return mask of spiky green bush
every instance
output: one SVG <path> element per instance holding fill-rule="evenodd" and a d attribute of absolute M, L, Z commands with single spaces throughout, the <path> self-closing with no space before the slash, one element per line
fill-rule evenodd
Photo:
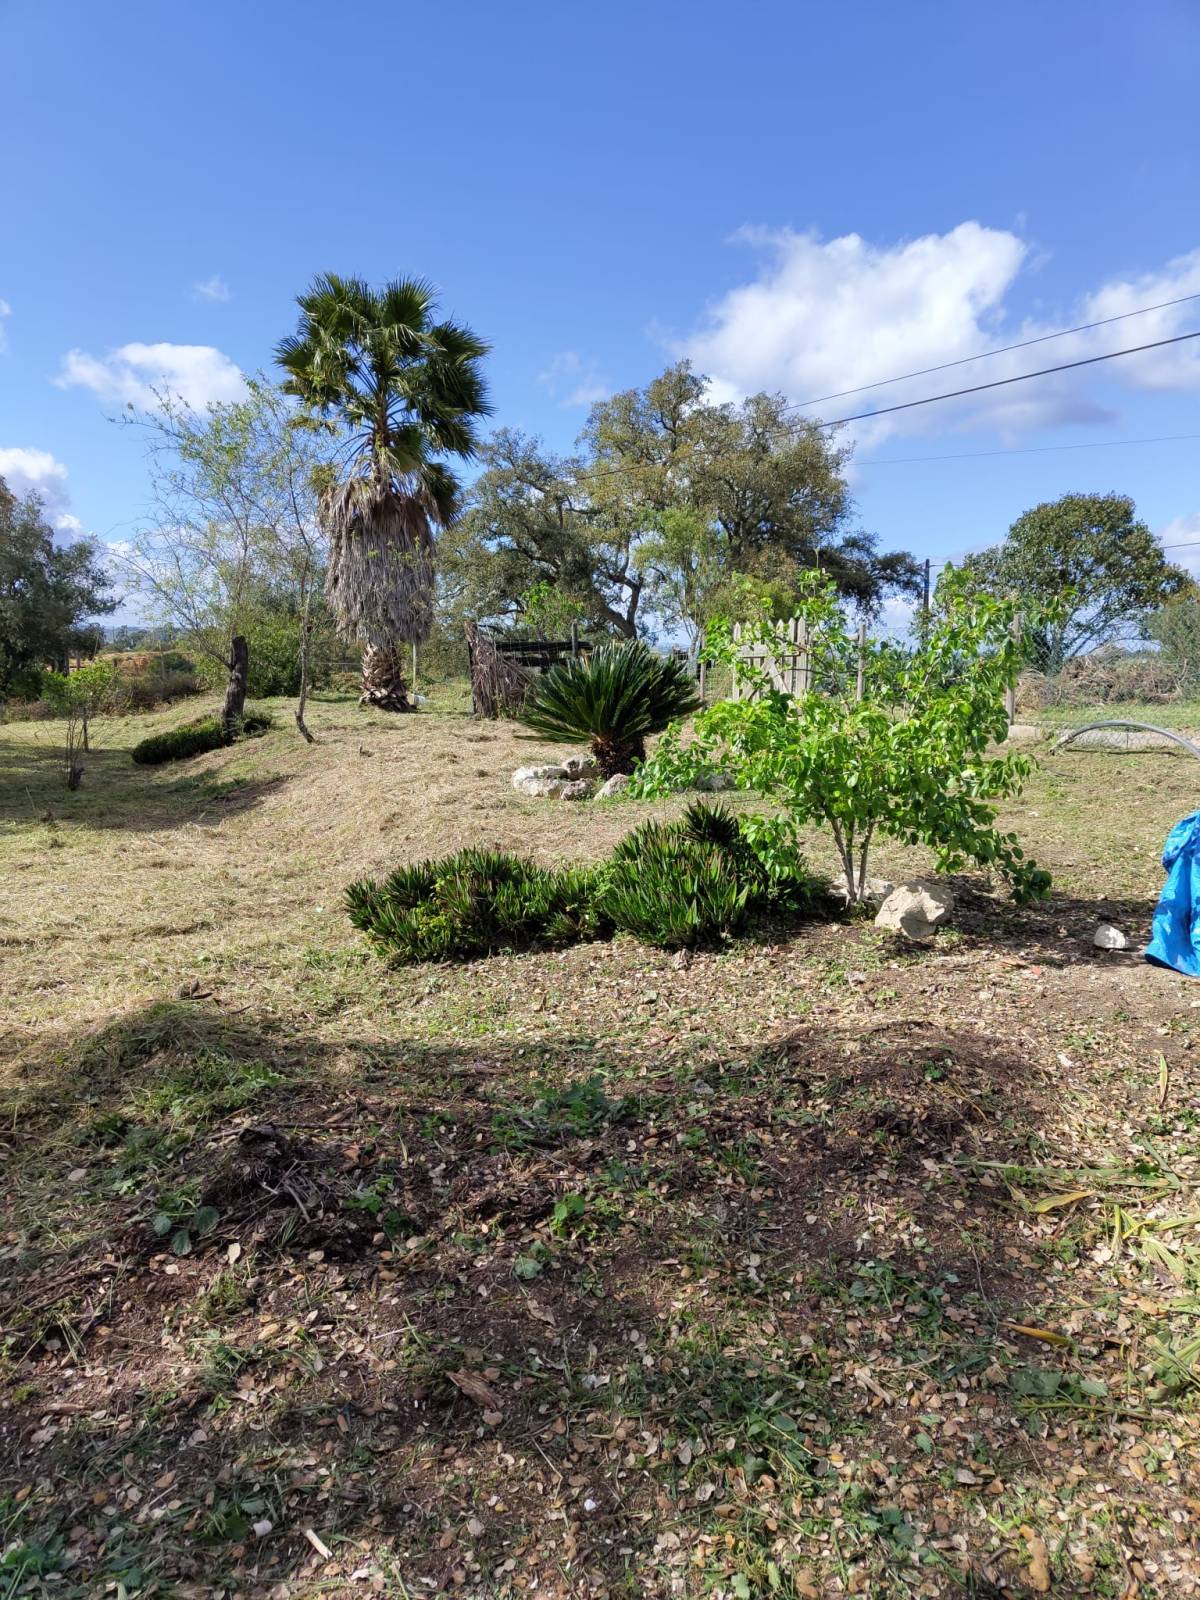
<path fill-rule="evenodd" d="M 797 909 L 813 902 L 818 887 L 797 855 L 784 869 L 768 869 L 753 838 L 763 819 L 739 819 L 723 807 L 697 804 L 672 824 L 646 823 L 624 837 L 601 867 L 552 871 L 507 853 L 468 849 L 446 858 L 399 869 L 382 881 L 364 880 L 348 886 L 345 899 L 350 920 L 385 954 L 405 962 L 458 958 L 535 945 L 567 945 L 623 930 L 660 947 L 676 948 L 713 942 L 744 927 L 750 916 L 773 908 Z"/>
<path fill-rule="evenodd" d="M 645 756 L 645 739 L 700 707 L 694 683 L 684 662 L 659 656 L 639 641 L 598 646 L 590 655 L 566 659 L 536 679 L 520 714 L 520 721 L 550 742 L 577 743 L 587 737 L 603 777 L 630 772 Z"/>
<path fill-rule="evenodd" d="M 379 883 L 367 879 L 349 886 L 345 896 L 350 920 L 384 952 L 407 962 L 463 957 L 537 944 L 558 945 L 594 938 L 606 930 L 596 908 L 596 872 L 589 870 L 551 872 L 512 854 L 467 848 L 442 860 L 401 869 Z"/>
<path fill-rule="evenodd" d="M 207 716 L 141 740 L 131 751 L 131 758 L 137 765 L 152 765 L 179 760 L 222 747 L 228 742 L 221 719 Z M 253 736 L 263 733 L 273 725 L 273 718 L 267 712 L 248 712 L 242 717 L 239 736 Z"/>

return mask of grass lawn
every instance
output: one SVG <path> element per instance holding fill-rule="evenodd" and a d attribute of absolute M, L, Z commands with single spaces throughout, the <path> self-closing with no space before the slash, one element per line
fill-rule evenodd
<path fill-rule="evenodd" d="M 683 804 L 564 804 L 516 795 L 510 771 L 552 751 L 467 716 L 455 690 L 415 717 L 388 718 L 330 698 L 312 707 L 313 748 L 289 726 L 175 767 L 135 768 L 128 747 L 189 711 L 100 723 L 81 790 L 62 788 L 52 722 L 0 726 L 0 1261 L 0 1595 L 711 1597 L 1198 1594 L 1196 1430 L 1200 1370 L 1199 987 L 1089 942 L 1101 916 L 1143 942 L 1160 885 L 1163 837 L 1197 802 L 1200 768 L 1181 753 L 1066 753 L 1046 758 L 1008 821 L 1056 879 L 1050 902 L 1022 912 L 977 875 L 960 879 L 954 924 L 928 949 L 901 948 L 861 921 L 796 923 L 684 960 L 625 940 L 444 966 L 390 969 L 369 952 L 340 909 L 347 880 L 473 843 L 518 849 L 545 863 L 597 858 L 636 821 Z M 881 848 L 872 869 L 893 876 L 929 866 L 922 854 Z"/>

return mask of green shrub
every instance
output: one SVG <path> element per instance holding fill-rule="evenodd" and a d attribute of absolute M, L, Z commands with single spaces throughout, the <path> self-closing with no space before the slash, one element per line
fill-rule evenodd
<path fill-rule="evenodd" d="M 138 765 L 154 765 L 182 759 L 222 747 L 228 742 L 220 718 L 212 716 L 198 719 L 140 741 L 131 752 L 132 760 Z M 255 736 L 263 733 L 273 725 L 273 718 L 266 712 L 248 712 L 242 718 L 239 736 Z"/>
<path fill-rule="evenodd" d="M 592 752 L 604 777 L 631 772 L 644 757 L 646 738 L 699 708 L 700 702 L 688 668 L 680 661 L 658 656 L 640 641 L 599 646 L 588 655 L 565 659 L 534 681 L 519 720 L 550 742 L 577 743 L 584 737 L 590 740 Z"/>
<path fill-rule="evenodd" d="M 622 930 L 667 949 L 710 942 L 742 928 L 750 915 L 774 908 L 798 909 L 812 905 L 819 888 L 796 851 L 784 856 L 766 818 L 737 819 L 725 807 L 696 805 L 673 824 L 646 823 L 617 843 L 609 862 L 598 868 L 547 870 L 519 857 L 485 850 L 464 850 L 448 858 L 401 868 L 382 881 L 364 880 L 350 885 L 345 894 L 349 918 L 382 952 L 406 962 L 468 957 L 502 949 L 572 944 Z M 772 844 L 771 865 L 764 859 L 763 836 Z"/>
<path fill-rule="evenodd" d="M 473 956 L 501 949 L 570 943 L 597 936 L 603 929 L 595 908 L 595 874 L 587 871 L 552 872 L 514 855 L 467 848 L 445 859 L 397 870 L 381 883 L 368 880 L 350 885 L 345 896 L 351 921 L 385 952 L 409 962 Z"/>

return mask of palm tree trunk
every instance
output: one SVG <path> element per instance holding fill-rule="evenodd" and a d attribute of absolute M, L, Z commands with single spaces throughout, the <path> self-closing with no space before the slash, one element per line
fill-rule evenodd
<path fill-rule="evenodd" d="M 368 705 L 385 711 L 402 712 L 416 710 L 409 699 L 404 673 L 404 647 L 386 649 L 370 647 L 364 650 L 362 661 L 362 687 L 359 705 Z"/>

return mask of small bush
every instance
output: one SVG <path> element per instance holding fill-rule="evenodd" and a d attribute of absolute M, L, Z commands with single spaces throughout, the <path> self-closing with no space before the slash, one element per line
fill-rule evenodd
<path fill-rule="evenodd" d="M 56 714 L 54 706 L 46 698 L 28 701 L 12 698 L 3 702 L 3 721 L 8 722 L 35 721 L 51 720 Z"/>
<path fill-rule="evenodd" d="M 672 830 L 660 830 L 657 836 L 644 839 L 635 855 L 613 864 L 600 903 L 615 926 L 657 946 L 675 948 L 711 942 L 723 934 L 735 932 L 744 926 L 751 908 L 751 886 L 740 880 L 735 866 L 718 845 L 699 841 Z"/>
<path fill-rule="evenodd" d="M 350 885 L 346 895 L 349 918 L 383 950 L 408 962 L 464 957 L 535 944 L 564 944 L 597 936 L 603 929 L 593 906 L 595 895 L 594 875 L 585 871 L 551 872 L 515 855 L 469 848 L 443 860 L 397 870 L 380 885 L 368 880 Z"/>
<path fill-rule="evenodd" d="M 227 742 L 221 719 L 213 716 L 199 719 L 140 741 L 131 752 L 132 760 L 138 765 L 154 765 L 183 759 L 224 746 Z M 263 733 L 274 724 L 270 713 L 248 712 L 242 719 L 240 737 L 255 736 Z"/>
<path fill-rule="evenodd" d="M 819 890 L 797 853 L 781 855 L 766 818 L 737 819 L 722 806 L 693 805 L 680 821 L 667 825 L 647 823 L 620 840 L 607 864 L 596 868 L 550 871 L 516 856 L 481 850 L 464 850 L 451 857 L 399 869 L 381 882 L 366 880 L 351 884 L 345 893 L 349 918 L 382 952 L 406 962 L 468 957 L 503 949 L 572 944 L 621 930 L 668 949 L 710 942 L 742 928 L 752 913 L 778 908 L 798 909 L 812 904 Z M 763 837 L 771 842 L 772 866 L 764 858 Z"/>
<path fill-rule="evenodd" d="M 135 674 L 122 674 L 114 689 L 114 702 L 122 711 L 132 713 L 149 711 L 161 704 L 172 704 L 179 700 L 202 692 L 203 686 L 195 671 L 180 669 L 165 672 L 153 671 Z"/>

